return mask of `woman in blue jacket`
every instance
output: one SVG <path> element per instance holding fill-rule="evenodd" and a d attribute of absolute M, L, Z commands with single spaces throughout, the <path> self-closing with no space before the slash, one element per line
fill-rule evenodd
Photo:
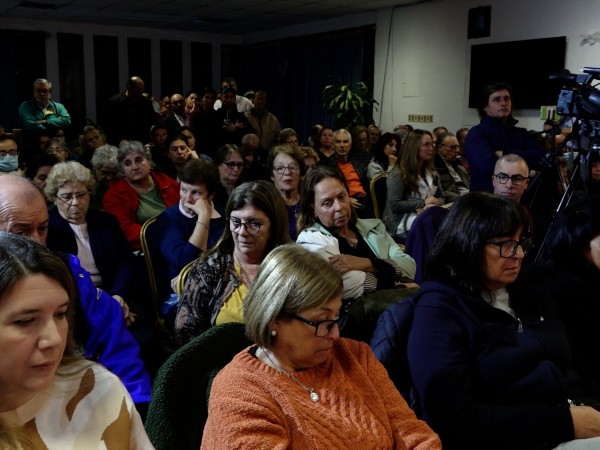
<path fill-rule="evenodd" d="M 514 201 L 483 192 L 474 192 L 458 198 L 439 231 L 428 261 L 426 280 L 418 296 L 408 340 L 407 356 L 414 385 L 413 393 L 415 406 L 441 438 L 444 449 L 551 449 L 564 442 L 576 440 L 564 448 L 600 448 L 600 412 L 588 406 L 580 406 L 582 397 L 590 396 L 576 372 L 567 334 L 552 301 L 519 277 L 522 261 L 531 241 L 524 235 L 530 224 L 526 211 Z M 592 443 L 580 439 L 594 437 L 595 447 L 580 447 Z"/>

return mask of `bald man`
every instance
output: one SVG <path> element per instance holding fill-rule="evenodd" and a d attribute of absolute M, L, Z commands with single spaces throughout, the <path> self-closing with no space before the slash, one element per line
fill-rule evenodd
<path fill-rule="evenodd" d="M 118 376 L 127 388 L 138 408 L 145 408 L 150 399 L 151 389 L 150 378 L 139 355 L 141 349 L 127 328 L 122 310 L 118 302 L 105 292 L 95 287 L 88 272 L 82 268 L 78 259 L 74 255 L 60 254 L 70 267 L 78 287 L 80 304 L 75 307 L 80 320 L 76 320 L 74 334 L 79 344 L 83 347 L 85 356 L 102 364 Z M 0 230 L 27 236 L 45 245 L 47 236 L 49 218 L 45 200 L 37 188 L 27 179 L 12 175 L 0 175 Z"/>

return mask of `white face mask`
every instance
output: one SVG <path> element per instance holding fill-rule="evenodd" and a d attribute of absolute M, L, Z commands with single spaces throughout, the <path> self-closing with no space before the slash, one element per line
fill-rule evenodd
<path fill-rule="evenodd" d="M 17 169 L 18 165 L 18 156 L 10 156 L 8 155 L 3 158 L 0 158 L 0 172 L 11 172 Z"/>

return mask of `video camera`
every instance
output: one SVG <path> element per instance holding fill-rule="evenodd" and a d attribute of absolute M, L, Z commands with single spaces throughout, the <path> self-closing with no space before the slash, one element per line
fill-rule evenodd
<path fill-rule="evenodd" d="M 581 120 L 587 120 L 600 121 L 600 92 L 593 84 L 593 80 L 600 80 L 600 68 L 584 67 L 583 70 L 584 74 L 573 74 L 568 70 L 560 71 L 549 76 L 549 80 L 561 80 L 567 82 L 559 94 L 557 106 L 557 113 L 562 116 L 574 117 Z"/>

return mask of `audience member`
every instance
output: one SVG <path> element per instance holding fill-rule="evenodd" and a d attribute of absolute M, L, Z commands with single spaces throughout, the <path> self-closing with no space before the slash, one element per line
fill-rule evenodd
<path fill-rule="evenodd" d="M 221 147 L 217 152 L 214 159 L 214 164 L 219 168 L 220 181 L 220 185 L 213 199 L 216 209 L 221 215 L 225 215 L 225 209 L 229 196 L 238 184 L 244 165 L 244 161 L 239 149 L 234 145 L 228 144 Z"/>
<path fill-rule="evenodd" d="M 319 167 L 306 176 L 302 183 L 301 194 L 301 206 L 298 222 L 298 244 L 321 255 L 325 259 L 342 275 L 344 287 L 342 294 L 342 299 L 353 299 L 377 290 L 390 289 L 400 286 L 400 281 L 413 278 L 415 274 L 415 261 L 405 253 L 386 231 L 383 223 L 378 219 L 359 219 L 352 204 L 344 178 L 338 169 L 331 167 Z"/>
<path fill-rule="evenodd" d="M 123 232 L 132 250 L 141 250 L 140 237 L 141 226 L 144 222 L 160 213 L 165 209 L 179 202 L 179 183 L 165 174 L 152 171 L 153 164 L 150 152 L 138 141 L 131 141 L 119 145 L 118 160 L 123 177 L 110 182 L 108 188 L 103 197 L 103 204 L 104 210 L 116 216 Z"/>
<path fill-rule="evenodd" d="M 324 126 L 320 124 L 317 123 L 312 126 L 310 130 L 310 134 L 308 140 L 308 146 L 309 146 L 315 150 L 317 150 L 320 145 L 320 139 L 321 131 L 323 130 Z"/>
<path fill-rule="evenodd" d="M 34 81 L 33 86 L 33 98 L 22 103 L 18 108 L 19 122 L 21 130 L 21 144 L 23 151 L 23 160 L 28 161 L 36 155 L 37 151 L 36 145 L 39 134 L 46 133 L 50 136 L 55 136 L 59 130 L 64 132 L 71 124 L 71 118 L 64 105 L 51 99 L 52 97 L 52 83 L 45 79 L 39 78 Z"/>
<path fill-rule="evenodd" d="M 223 80 L 221 85 L 222 93 L 225 92 L 225 89 L 234 89 L 235 101 L 236 108 L 238 112 L 242 113 L 242 114 L 252 109 L 253 105 L 251 100 L 244 96 L 238 96 L 237 93 L 238 89 L 236 80 L 232 77 L 228 77 Z M 222 105 L 222 100 L 218 99 L 214 102 L 214 109 L 216 110 L 221 109 Z"/>
<path fill-rule="evenodd" d="M 430 426 L 440 435 L 444 449 L 510 449 L 555 448 L 558 444 L 572 440 L 600 436 L 600 413 L 589 406 L 579 406 L 581 396 L 589 395 L 574 369 L 568 336 L 551 299 L 520 276 L 521 264 L 531 242 L 524 236 L 530 219 L 522 206 L 510 199 L 483 192 L 472 192 L 456 199 L 438 233 L 428 261 L 426 280 L 413 302 L 412 325 L 407 336 L 390 334 L 385 351 L 375 349 L 378 356 L 385 358 L 387 353 L 397 354 L 405 346 L 413 382 L 412 400 Z M 597 448 L 600 444 L 597 439 L 563 448 Z M 385 311 L 381 320 L 398 322 L 399 317 Z M 387 331 L 399 331 L 390 322 Z"/>
<path fill-rule="evenodd" d="M 299 146 L 299 138 L 296 131 L 291 128 L 285 128 L 280 132 L 279 139 L 279 144 L 289 144 L 295 146 L 297 149 Z"/>
<path fill-rule="evenodd" d="M 75 446 L 82 448 L 104 448 L 118 442 L 128 448 L 139 450 L 153 448 L 144 430 L 142 420 L 121 380 L 102 365 L 82 358 L 78 355 L 73 337 L 74 315 L 77 308 L 77 291 L 69 269 L 61 259 L 41 245 L 28 238 L 0 232 L 0 320 L 4 324 L 0 329 L 0 345 L 2 349 L 0 401 L 2 408 L 0 415 L 0 448 L 7 449 L 51 448 L 69 448 Z"/>
<path fill-rule="evenodd" d="M 279 120 L 270 112 L 266 109 L 267 95 L 264 90 L 260 89 L 256 91 L 252 100 L 253 108 L 244 113 L 250 125 L 256 132 L 259 139 L 260 145 L 269 152 L 273 146 L 277 144 L 281 130 Z"/>
<path fill-rule="evenodd" d="M 216 245 L 224 230 L 224 218 L 214 207 L 212 199 L 219 185 L 219 172 L 214 164 L 198 159 L 190 159 L 183 167 L 180 172 L 180 199 L 178 203 L 168 208 L 157 217 L 156 224 L 158 230 L 157 235 L 161 236 L 160 245 L 160 251 L 167 264 L 166 274 L 157 274 L 157 278 L 165 280 L 164 286 L 170 286 L 170 280 L 177 276 L 186 264 L 201 256 L 201 254 Z"/>
<path fill-rule="evenodd" d="M 458 141 L 459 145 L 459 153 L 457 158 L 463 167 L 468 170 L 469 167 L 468 162 L 466 155 L 465 145 L 465 141 L 469 131 L 469 127 L 461 127 L 456 132 L 456 137 Z"/>
<path fill-rule="evenodd" d="M 377 142 L 380 138 L 382 134 L 380 129 L 376 125 L 372 124 L 368 126 L 368 128 L 369 138 L 371 147 L 374 147 Z"/>
<path fill-rule="evenodd" d="M 319 155 L 319 165 L 331 165 L 332 162 L 335 162 L 334 137 L 334 130 L 328 127 L 324 127 L 321 132 L 320 139 L 319 141 L 320 145 L 317 151 Z"/>
<path fill-rule="evenodd" d="M 164 121 L 164 125 L 167 127 L 168 133 L 171 137 L 181 126 L 188 126 L 190 123 L 190 117 L 186 109 L 186 99 L 180 93 L 176 93 L 171 96 L 172 111 L 171 111 Z"/>
<path fill-rule="evenodd" d="M 364 166 L 350 157 L 350 151 L 352 144 L 351 134 L 345 129 L 339 129 L 334 132 L 334 142 L 335 160 L 329 159 L 329 165 L 338 167 L 344 176 L 349 192 L 350 197 L 353 199 L 353 204 L 359 217 L 364 218 L 371 218 L 375 216 L 372 208 L 371 197 L 367 195 L 369 183 L 366 174 L 366 166 Z"/>
<path fill-rule="evenodd" d="M 151 128 L 151 141 L 146 145 L 150 150 L 152 158 L 156 166 L 156 169 L 162 171 L 162 168 L 169 165 L 169 160 L 167 154 L 166 142 L 169 137 L 169 132 L 167 126 L 161 122 Z"/>
<path fill-rule="evenodd" d="M 249 125 L 248 120 L 245 115 L 236 109 L 236 89 L 228 87 L 223 90 L 221 96 L 222 106 L 215 112 L 215 123 L 217 126 L 212 131 L 215 137 L 215 141 L 218 147 L 227 144 L 234 144 L 240 147 L 243 136 L 248 133 L 256 133 L 254 129 Z"/>
<path fill-rule="evenodd" d="M 480 123 L 469 130 L 465 143 L 466 154 L 468 159 L 471 185 L 471 191 L 484 191 L 493 192 L 492 178 L 495 163 L 498 158 L 504 154 L 512 153 L 522 156 L 527 162 L 530 168 L 537 168 L 545 152 L 534 137 L 530 135 L 526 129 L 517 127 L 517 120 L 512 117 L 512 89 L 507 83 L 496 83 L 486 86 L 479 103 Z"/>
<path fill-rule="evenodd" d="M 143 81 L 140 77 L 134 76 L 127 81 L 126 89 L 123 93 L 119 93 L 108 99 L 101 124 L 106 133 L 106 139 L 109 144 L 114 145 L 119 145 L 122 140 L 133 140 L 145 143 L 148 141 L 152 126 L 156 124 L 157 120 L 157 116 L 150 100 L 143 95 L 145 86 Z"/>
<path fill-rule="evenodd" d="M 560 211 L 551 225 L 543 252 L 539 259 L 540 263 L 526 268 L 527 272 L 538 281 L 539 285 L 557 301 L 562 319 L 572 339 L 574 347 L 582 358 L 596 381 L 600 383 L 600 361 L 597 356 L 600 348 L 600 304 L 597 299 L 600 286 L 600 203 L 598 199 L 586 198 L 572 203 Z"/>
<path fill-rule="evenodd" d="M 101 146 L 106 144 L 106 140 L 103 131 L 98 126 L 92 125 L 86 125 L 84 128 L 81 140 L 80 152 L 77 160 L 83 165 L 91 169 L 91 160 L 96 149 Z"/>
<path fill-rule="evenodd" d="M 275 247 L 289 242 L 287 212 L 281 196 L 272 183 L 262 180 L 242 184 L 233 191 L 227 203 L 225 215 L 229 223 L 217 245 L 199 258 L 193 265 L 186 280 L 184 290 L 179 302 L 175 324 L 175 337 L 178 344 L 182 345 L 212 326 L 228 322 L 243 322 L 243 303 L 249 287 L 255 278 L 260 264 L 268 253 Z"/>
<path fill-rule="evenodd" d="M 444 191 L 439 176 L 435 170 L 433 163 L 434 148 L 432 134 L 425 130 L 413 130 L 402 145 L 402 150 L 394 168 L 390 171 L 386 181 L 387 187 L 387 193 L 383 219 L 389 233 L 398 240 L 404 240 L 415 218 L 420 211 L 432 206 L 441 206 L 444 202 Z"/>
<path fill-rule="evenodd" d="M 42 194 L 48 203 L 48 200 L 44 191 L 48 174 L 54 165 L 60 162 L 53 154 L 39 154 L 27 165 L 25 175 Z"/>
<path fill-rule="evenodd" d="M 385 172 L 389 172 L 395 165 L 400 151 L 401 140 L 393 133 L 384 133 L 373 146 L 372 150 L 373 158 L 369 163 L 367 169 L 367 176 L 370 181 L 378 175 Z"/>
<path fill-rule="evenodd" d="M 92 197 L 90 207 L 97 210 L 103 209 L 103 198 L 110 182 L 118 178 L 122 177 L 118 161 L 118 148 L 109 144 L 105 144 L 97 148 L 93 155 L 91 160 L 92 172 L 96 181 L 96 186 L 95 193 Z"/>
<path fill-rule="evenodd" d="M 506 154 L 496 160 L 492 178 L 493 190 L 495 194 L 511 198 L 519 203 L 523 194 L 527 188 L 529 181 L 529 168 L 525 159 L 518 155 L 514 154 Z"/>
<path fill-rule="evenodd" d="M 222 126 L 222 123 L 217 123 L 217 115 L 213 107 L 216 99 L 216 91 L 210 87 L 206 87 L 201 98 L 200 106 L 190 115 L 190 126 L 193 130 L 194 134 L 197 139 L 197 146 L 203 153 L 207 154 L 211 157 L 213 157 L 218 148 L 215 130 Z"/>
<path fill-rule="evenodd" d="M 18 149 L 17 142 L 11 137 L 4 135 L 0 136 L 0 175 L 10 174 L 19 176 L 23 176 L 23 172 L 20 168 L 19 159 L 20 153 Z"/>
<path fill-rule="evenodd" d="M 316 151 L 312 147 L 306 146 L 301 146 L 300 150 L 306 169 L 306 173 L 310 172 L 310 171 L 315 169 L 318 165 L 319 161 L 319 157 Z"/>
<path fill-rule="evenodd" d="M 260 179 L 268 179 L 267 174 L 267 164 L 268 154 L 267 150 L 260 145 L 259 137 L 253 133 L 247 133 L 242 139 L 242 144 L 239 149 L 244 161 L 243 177 L 244 181 L 252 181 Z"/>
<path fill-rule="evenodd" d="M 453 133 L 447 132 L 443 132 L 438 135 L 436 146 L 436 152 L 434 158 L 434 166 L 439 176 L 442 187 L 444 191 L 445 201 L 448 203 L 452 202 L 459 196 L 469 192 L 470 183 L 468 171 L 459 163 L 458 154 L 460 146 L 456 137 Z"/>
<path fill-rule="evenodd" d="M 439 439 L 422 421 L 418 420 L 391 382 L 386 372 L 365 343 L 339 338 L 339 325 L 342 303 L 340 297 L 342 286 L 339 274 L 333 267 L 316 255 L 294 245 L 285 245 L 273 250 L 264 261 L 243 306 L 247 336 L 256 343 L 239 353 L 216 377 L 211 388 L 208 419 L 203 434 L 202 449 L 225 448 L 286 448 L 295 449 L 322 448 L 343 449 L 356 448 L 441 449 Z"/>
<path fill-rule="evenodd" d="M 49 211 L 47 246 L 52 249 L 76 255 L 80 261 L 83 268 L 90 274 L 93 284 L 111 295 L 122 307 L 128 326 L 135 321 L 135 317 L 129 310 L 129 304 L 125 299 L 131 301 L 134 293 L 134 264 L 125 238 L 115 217 L 105 212 L 89 209 L 90 199 L 94 192 L 96 183 L 91 171 L 77 162 L 71 161 L 55 165 L 49 173 L 45 188 L 46 199 L 54 205 Z"/>
<path fill-rule="evenodd" d="M 175 133 L 175 135 L 182 135 L 186 137 L 189 149 L 193 158 L 200 158 L 208 162 L 212 162 L 212 158 L 210 156 L 203 152 L 203 149 L 197 148 L 197 141 L 193 129 L 189 126 L 181 126 Z"/>
<path fill-rule="evenodd" d="M 69 266 L 78 290 L 78 302 L 75 308 L 77 312 L 74 333 L 77 343 L 82 346 L 85 356 L 100 363 L 119 377 L 128 390 L 137 406 L 144 412 L 150 399 L 151 389 L 150 378 L 141 359 L 139 346 L 127 328 L 122 308 L 109 294 L 94 286 L 89 273 L 82 268 L 78 258 L 70 254 L 59 254 Z M 32 184 L 24 178 L 12 176 L 0 176 L 0 230 L 29 237 L 45 245 L 48 231 L 49 217 L 44 198 Z"/>
<path fill-rule="evenodd" d="M 52 137 L 48 142 L 46 148 L 46 153 L 54 155 L 57 159 L 61 162 L 72 159 L 69 147 L 63 137 Z"/>
<path fill-rule="evenodd" d="M 174 134 L 169 136 L 165 144 L 167 152 L 167 156 L 170 162 L 161 168 L 163 172 L 173 179 L 179 180 L 179 172 L 187 161 L 193 158 L 198 158 L 197 153 L 195 157 L 188 145 L 188 140 L 186 136 L 181 134 Z"/>
<path fill-rule="evenodd" d="M 282 144 L 273 148 L 270 153 L 267 166 L 270 177 L 283 199 L 287 208 L 289 225 L 289 234 L 291 239 L 295 240 L 297 235 L 296 224 L 300 202 L 300 182 L 306 171 L 303 158 L 298 148 L 290 144 Z"/>

